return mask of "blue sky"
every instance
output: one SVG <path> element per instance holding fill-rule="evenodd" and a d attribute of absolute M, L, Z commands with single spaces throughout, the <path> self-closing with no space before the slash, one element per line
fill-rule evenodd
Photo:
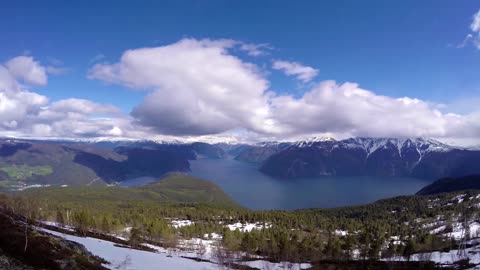
<path fill-rule="evenodd" d="M 21 55 L 30 56 L 44 66 L 52 65 L 67 70 L 61 74 L 48 74 L 48 84 L 28 88 L 29 90 L 47 97 L 53 102 L 73 97 L 116 106 L 128 114 L 145 99 L 146 92 L 132 91 L 129 86 L 118 82 L 110 83 L 100 79 L 88 79 L 87 74 L 95 63 L 117 63 L 126 50 L 170 45 L 185 38 L 218 40 L 229 39 L 250 44 L 270 44 L 266 55 L 252 57 L 237 49 L 229 49 L 229 54 L 258 67 L 269 83 L 268 90 L 278 94 L 300 97 L 321 81 L 334 80 L 339 84 L 350 81 L 376 94 L 395 98 L 408 97 L 438 104 L 452 104 L 448 109 L 441 108 L 441 112 L 470 113 L 477 107 L 467 101 L 480 97 L 480 51 L 473 43 L 457 48 L 469 33 L 473 15 L 480 9 L 480 3 L 473 1 L 306 1 L 300 3 L 291 1 L 138 1 L 11 1 L 2 4 L 2 15 L 0 19 L 0 63 Z M 270 67 L 275 60 L 295 62 L 318 70 L 318 76 L 305 84 Z"/>

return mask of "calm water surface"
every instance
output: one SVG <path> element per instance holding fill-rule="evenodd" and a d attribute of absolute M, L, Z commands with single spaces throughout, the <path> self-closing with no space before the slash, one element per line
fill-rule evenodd
<path fill-rule="evenodd" d="M 300 179 L 275 179 L 259 172 L 256 165 L 229 159 L 203 159 L 191 161 L 191 175 L 201 178 L 211 180 L 217 184 L 234 199 L 242 205 L 251 209 L 293 209 L 323 207 L 334 207 L 369 203 L 379 199 L 392 197 L 400 195 L 407 195 L 415 193 L 431 181 L 409 178 L 361 177 L 323 177 Z"/>

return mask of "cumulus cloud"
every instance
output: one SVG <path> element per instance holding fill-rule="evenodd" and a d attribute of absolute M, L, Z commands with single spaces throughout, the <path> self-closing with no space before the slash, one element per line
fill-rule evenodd
<path fill-rule="evenodd" d="M 47 75 L 46 68 L 40 65 L 40 63 L 36 61 L 30 56 L 19 56 L 12 59 L 5 63 L 5 65 L 9 71 L 11 75 L 17 79 L 22 80 L 26 83 L 39 86 L 47 84 Z"/>
<path fill-rule="evenodd" d="M 212 134 L 239 134 L 256 138 L 283 139 L 303 137 L 313 134 L 330 134 L 338 137 L 353 136 L 396 137 L 416 137 L 420 136 L 441 138 L 480 137 L 480 119 L 478 114 L 473 113 L 461 115 L 445 113 L 439 110 L 439 106 L 423 100 L 407 97 L 397 98 L 379 95 L 354 83 L 339 84 L 334 81 L 325 81 L 314 85 L 301 97 L 275 94 L 269 90 L 269 82 L 262 71 L 256 66 L 233 55 L 229 51 L 232 47 L 230 42 L 209 40 L 184 39 L 173 44 L 159 47 L 130 50 L 126 51 L 118 62 L 113 64 L 98 64 L 92 67 L 89 73 L 89 77 L 147 92 L 146 97 L 131 113 L 134 123 L 152 129 L 155 134 L 162 134 L 184 136 L 202 136 Z M 277 68 L 284 70 L 304 81 L 310 81 L 317 71 L 296 63 L 276 61 Z"/>
<path fill-rule="evenodd" d="M 231 54 L 239 43 L 232 40 L 211 40 L 183 39 L 175 43 L 159 47 L 132 49 L 124 52 L 117 63 L 97 63 L 88 72 L 89 78 L 125 86 L 146 93 L 143 101 L 135 107 L 128 116 L 112 105 L 101 104 L 88 100 L 72 98 L 51 102 L 47 97 L 34 92 L 30 87 L 48 82 L 48 71 L 44 71 L 45 78 L 39 80 L 38 70 L 47 70 L 32 57 L 17 57 L 0 65 L 0 131 L 1 135 L 74 138 L 79 137 L 104 137 L 149 138 L 160 136 L 171 139 L 178 135 L 191 140 L 227 137 L 236 141 L 272 139 L 296 139 L 317 134 L 326 134 L 337 137 L 360 136 L 385 137 L 422 137 L 473 139 L 480 137 L 480 112 L 473 110 L 459 114 L 447 113 L 449 107 L 439 109 L 437 104 L 410 97 L 394 97 L 384 96 L 363 88 L 354 83 L 338 83 L 334 81 L 325 81 L 311 85 L 301 97 L 272 93 L 266 73 L 257 66 Z M 314 75 L 302 77 L 296 66 L 290 74 L 305 82 L 311 81 Z M 296 62 L 286 62 L 280 69 L 286 72 Z"/>
<path fill-rule="evenodd" d="M 279 96 L 272 99 L 272 114 L 276 117 L 279 134 L 290 135 L 321 133 L 332 133 L 347 136 L 398 137 L 432 137 L 471 136 L 480 134 L 480 126 L 478 116 L 471 115 L 467 116 L 441 113 L 433 104 L 417 99 L 408 97 L 396 98 L 378 95 L 373 92 L 361 88 L 355 83 L 338 84 L 333 81 L 325 81 L 318 84 L 300 98 L 296 98 L 289 96 Z"/>
<path fill-rule="evenodd" d="M 70 138 L 77 137 L 122 136 L 126 135 L 137 136 L 146 128 L 132 126 L 132 120 L 127 116 L 122 116 L 120 110 L 112 105 L 100 104 L 87 100 L 74 98 L 50 102 L 48 98 L 44 96 L 31 91 L 24 86 L 20 86 L 18 80 L 33 85 L 44 85 L 47 81 L 46 69 L 31 57 L 20 56 L 7 61 L 4 65 L 0 64 L 0 134 L 5 135 L 28 137 L 66 137 Z"/>
<path fill-rule="evenodd" d="M 291 76 L 295 76 L 296 78 L 304 83 L 311 81 L 313 78 L 317 76 L 318 72 L 318 70 L 308 66 L 303 65 L 297 62 L 291 62 L 285 61 L 277 60 L 273 62 L 272 68 L 274 69 L 283 71 L 286 75 Z"/>
<path fill-rule="evenodd" d="M 174 44 L 152 48 L 144 48 L 126 51 L 122 56 L 119 62 L 114 64 L 98 64 L 92 67 L 89 73 L 89 78 L 98 79 L 108 82 L 122 84 L 137 89 L 153 91 L 145 97 L 143 102 L 132 111 L 132 115 L 143 125 L 153 127 L 160 133 L 174 135 L 189 135 L 212 134 L 223 132 L 239 126 L 254 130 L 261 130 L 265 128 L 265 115 L 268 111 L 267 99 L 265 94 L 270 84 L 261 74 L 256 66 L 246 62 L 228 53 L 228 48 L 232 47 L 234 43 L 229 40 L 206 40 L 184 39 Z"/>

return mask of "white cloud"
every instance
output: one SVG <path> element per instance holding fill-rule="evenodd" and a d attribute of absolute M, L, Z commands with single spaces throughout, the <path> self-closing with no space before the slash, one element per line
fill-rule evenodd
<path fill-rule="evenodd" d="M 143 101 L 131 113 L 136 123 L 152 129 L 154 133 L 181 136 L 197 136 L 213 134 L 248 136 L 254 138 L 284 139 L 304 137 L 313 134 L 327 134 L 339 137 L 358 136 L 416 137 L 420 136 L 442 138 L 474 138 L 480 136 L 480 117 L 474 113 L 460 115 L 445 113 L 439 110 L 440 105 L 409 97 L 397 98 L 379 95 L 371 91 L 363 89 L 354 83 L 337 84 L 333 81 L 325 81 L 315 85 L 299 98 L 286 95 L 277 95 L 269 91 L 269 82 L 262 74 L 258 67 L 230 54 L 231 43 L 221 41 L 185 39 L 173 44 L 152 48 L 144 48 L 125 51 L 119 62 L 112 64 L 97 64 L 89 71 L 89 78 L 120 84 L 139 90 L 149 91 Z M 281 63 L 276 66 L 290 70 L 290 74 L 301 75 L 300 80 L 309 81 L 316 73 L 307 68 L 309 76 L 299 72 L 298 63 Z"/>
<path fill-rule="evenodd" d="M 473 32 L 480 32 L 480 10 L 475 14 L 473 16 L 473 20 L 470 26 L 470 28 L 472 31 Z"/>
<path fill-rule="evenodd" d="M 89 78 L 122 85 L 145 92 L 145 99 L 128 115 L 124 115 L 116 106 L 73 98 L 50 102 L 47 97 L 38 94 L 20 84 L 18 80 L 41 82 L 19 72 L 0 64 L 0 134 L 20 136 L 65 137 L 103 137 L 150 138 L 161 136 L 168 138 L 179 136 L 193 140 L 216 140 L 222 136 L 236 141 L 272 139 L 296 139 L 317 134 L 326 134 L 337 137 L 360 136 L 387 137 L 416 137 L 420 136 L 450 139 L 478 140 L 480 136 L 480 112 L 474 108 L 459 114 L 447 113 L 448 106 L 441 109 L 438 104 L 408 97 L 397 98 L 380 95 L 360 87 L 354 83 L 339 84 L 334 81 L 325 81 L 313 85 L 300 97 L 275 94 L 269 91 L 269 82 L 264 72 L 257 66 L 231 54 L 236 42 L 229 40 L 206 40 L 184 39 L 172 44 L 151 48 L 143 48 L 126 51 L 118 62 L 112 64 L 100 63 L 93 66 L 88 73 Z M 44 68 L 30 56 L 29 64 L 34 63 L 36 69 Z"/>
<path fill-rule="evenodd" d="M 7 68 L 0 64 L 0 91 L 8 92 L 17 91 L 19 86 L 16 80 Z"/>
<path fill-rule="evenodd" d="M 472 22 L 470 26 L 470 29 L 472 33 L 467 34 L 467 35 L 463 41 L 463 42 L 458 45 L 457 44 L 457 48 L 462 48 L 464 47 L 471 42 L 473 46 L 480 50 L 480 9 L 478 12 L 474 14 L 472 18 Z"/>
<path fill-rule="evenodd" d="M 346 83 L 339 85 L 333 81 L 325 81 L 318 84 L 300 98 L 296 98 L 289 96 L 279 96 L 272 99 L 272 113 L 277 121 L 278 133 L 287 136 L 303 135 L 315 133 L 334 133 L 341 136 L 404 137 L 468 137 L 480 135 L 480 123 L 478 116 L 473 114 L 465 116 L 441 113 L 434 105 L 421 100 L 407 97 L 399 98 L 378 95 L 370 91 L 360 88 L 356 83 Z"/>
<path fill-rule="evenodd" d="M 286 75 L 291 76 L 295 76 L 296 78 L 304 83 L 311 81 L 318 74 L 318 70 L 308 66 L 305 66 L 297 62 L 291 62 L 285 61 L 277 60 L 273 62 L 272 68 L 274 69 L 283 71 Z"/>
<path fill-rule="evenodd" d="M 0 127 L 13 128 L 17 128 L 18 124 L 25 118 L 27 114 L 35 112 L 48 103 L 48 99 L 38 94 L 23 90 L 19 90 L 18 84 L 13 74 L 8 69 L 1 65 L 0 66 Z"/>
<path fill-rule="evenodd" d="M 144 132 L 145 128 L 133 126 L 132 121 L 128 116 L 122 116 L 120 110 L 112 105 L 100 104 L 87 100 L 70 98 L 51 103 L 47 97 L 28 90 L 24 87 L 19 86 L 18 79 L 31 84 L 41 85 L 47 82 L 47 75 L 38 73 L 39 70 L 44 72 L 45 68 L 31 57 L 20 56 L 8 61 L 4 66 L 0 64 L 0 135 L 6 135 L 28 137 L 81 137 L 118 136 L 129 135 L 139 137 L 139 133 Z M 108 115 L 103 118 L 94 118 L 98 115 Z"/>
<path fill-rule="evenodd" d="M 52 104 L 49 109 L 54 111 L 69 112 L 77 112 L 77 113 L 93 115 L 94 114 L 111 114 L 109 115 L 121 114 L 120 110 L 116 107 L 112 105 L 104 104 L 99 104 L 88 100 L 82 99 L 70 98 L 68 99 L 64 99 L 59 101 Z"/>
<path fill-rule="evenodd" d="M 97 64 L 89 71 L 89 78 L 100 79 L 108 82 L 122 84 L 137 89 L 153 91 L 145 97 L 143 102 L 133 110 L 132 114 L 141 124 L 152 127 L 163 134 L 182 135 L 189 135 L 212 134 L 223 132 L 239 126 L 255 130 L 264 128 L 264 115 L 268 110 L 267 100 L 264 95 L 270 83 L 261 75 L 256 66 L 229 54 L 227 49 L 232 47 L 234 42 L 230 40 L 206 40 L 184 39 L 170 45 L 152 48 L 144 48 L 126 51 L 122 56 L 119 62 L 115 64 Z"/>
<path fill-rule="evenodd" d="M 267 50 L 270 50 L 274 48 L 270 45 L 266 43 L 259 44 L 247 43 L 241 43 L 239 49 L 243 51 L 246 51 L 248 55 L 253 56 L 260 56 L 265 55 L 267 54 Z"/>
<path fill-rule="evenodd" d="M 45 67 L 41 66 L 39 62 L 34 61 L 33 57 L 29 56 L 19 56 L 12 59 L 5 63 L 6 67 L 13 76 L 17 79 L 22 80 L 26 83 L 39 86 L 47 84 L 47 75 Z"/>

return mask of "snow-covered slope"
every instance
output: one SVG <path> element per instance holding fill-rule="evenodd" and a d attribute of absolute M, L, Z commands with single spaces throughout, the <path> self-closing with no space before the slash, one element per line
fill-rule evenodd
<path fill-rule="evenodd" d="M 312 137 L 305 140 L 295 142 L 293 145 L 293 147 L 309 147 L 314 145 L 318 143 L 329 142 L 333 143 L 337 141 L 334 138 L 330 137 Z"/>
<path fill-rule="evenodd" d="M 456 148 L 435 140 L 426 138 L 365 138 L 359 137 L 357 138 L 352 138 L 341 141 L 340 144 L 341 147 L 352 148 L 360 148 L 364 150 L 369 155 L 379 149 L 383 149 L 392 148 L 396 150 L 401 156 L 401 153 L 408 149 L 412 148 L 422 155 L 428 152 L 442 152 L 449 151 Z"/>
<path fill-rule="evenodd" d="M 423 153 L 435 151 L 449 151 L 453 149 L 461 149 L 461 148 L 448 145 L 432 139 L 426 138 L 374 138 L 358 137 L 341 140 L 336 140 L 330 137 L 311 137 L 311 138 L 293 143 L 291 147 L 299 147 L 299 148 L 316 146 L 317 147 L 321 147 L 327 144 L 332 144 L 337 145 L 334 147 L 349 148 L 359 148 L 370 154 L 379 149 L 391 148 L 395 149 L 400 153 L 407 148 L 415 148 L 419 153 Z"/>

